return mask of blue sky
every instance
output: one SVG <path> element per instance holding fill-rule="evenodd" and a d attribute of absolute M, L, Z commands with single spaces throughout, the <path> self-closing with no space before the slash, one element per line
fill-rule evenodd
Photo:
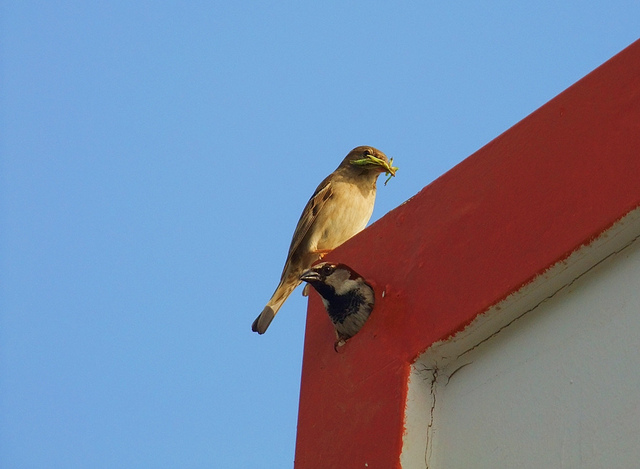
<path fill-rule="evenodd" d="M 145 468 L 284 468 L 293 466 L 306 302 L 297 289 L 263 337 L 249 329 L 276 286 L 297 218 L 316 185 L 357 145 L 374 145 L 393 157 L 400 171 L 387 187 L 380 186 L 373 222 L 638 38 L 638 1 L 576 2 L 299 2 L 38 2 L 3 2 L 1 7 L 0 156 L 0 468 L 138 467 Z"/>

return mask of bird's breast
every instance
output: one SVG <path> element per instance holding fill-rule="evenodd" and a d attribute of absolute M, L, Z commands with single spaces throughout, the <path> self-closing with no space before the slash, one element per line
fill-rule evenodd
<path fill-rule="evenodd" d="M 336 182 L 332 188 L 333 195 L 322 208 L 316 221 L 315 239 L 310 240 L 312 245 L 319 250 L 332 250 L 365 228 L 373 212 L 376 192 L 374 184 L 370 185 L 366 190 L 353 184 L 341 182 Z"/>

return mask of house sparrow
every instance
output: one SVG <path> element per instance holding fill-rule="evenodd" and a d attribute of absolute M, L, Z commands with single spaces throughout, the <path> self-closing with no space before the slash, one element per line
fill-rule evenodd
<path fill-rule="evenodd" d="M 360 275 L 344 264 L 333 264 L 325 262 L 316 265 L 302 274 L 300 279 L 308 283 L 320 294 L 323 303 L 335 328 L 337 340 L 334 347 L 336 350 L 360 330 L 369 316 L 374 306 L 374 291 Z"/>
<path fill-rule="evenodd" d="M 390 180 L 398 168 L 392 166 L 392 162 L 380 151 L 370 146 L 361 146 L 354 149 L 348 154 L 335 171 L 322 181 L 305 207 L 296 227 L 278 287 L 262 312 L 252 324 L 252 330 L 260 334 L 264 333 L 282 305 L 294 289 L 301 283 L 300 275 L 323 256 L 365 228 L 372 214 L 375 200 L 377 177 L 383 172 L 388 174 Z"/>

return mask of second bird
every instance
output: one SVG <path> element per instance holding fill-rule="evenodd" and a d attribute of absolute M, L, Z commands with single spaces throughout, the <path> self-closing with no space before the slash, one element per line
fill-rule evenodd
<path fill-rule="evenodd" d="M 384 173 L 394 176 L 397 169 L 383 152 L 368 146 L 361 146 L 354 149 L 346 156 L 337 169 L 321 182 L 306 205 L 296 227 L 278 287 L 264 309 L 252 324 L 252 330 L 261 334 L 265 332 L 282 305 L 294 289 L 301 283 L 300 276 L 315 262 L 366 227 L 373 211 L 376 193 L 376 184 L 379 174 Z"/>

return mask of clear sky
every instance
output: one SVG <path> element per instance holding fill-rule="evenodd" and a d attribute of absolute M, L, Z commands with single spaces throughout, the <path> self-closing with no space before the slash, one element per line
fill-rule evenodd
<path fill-rule="evenodd" d="M 250 325 L 275 290 L 299 213 L 316 186 L 355 145 L 374 145 L 392 157 L 401 170 L 386 187 L 380 185 L 373 222 L 638 38 L 640 1 L 592 2 L 245 2 L 4 1 L 1 6 L 0 157 L 0 468 L 285 468 L 293 466 L 306 307 L 306 300 L 297 289 L 263 337 L 251 332 Z"/>

